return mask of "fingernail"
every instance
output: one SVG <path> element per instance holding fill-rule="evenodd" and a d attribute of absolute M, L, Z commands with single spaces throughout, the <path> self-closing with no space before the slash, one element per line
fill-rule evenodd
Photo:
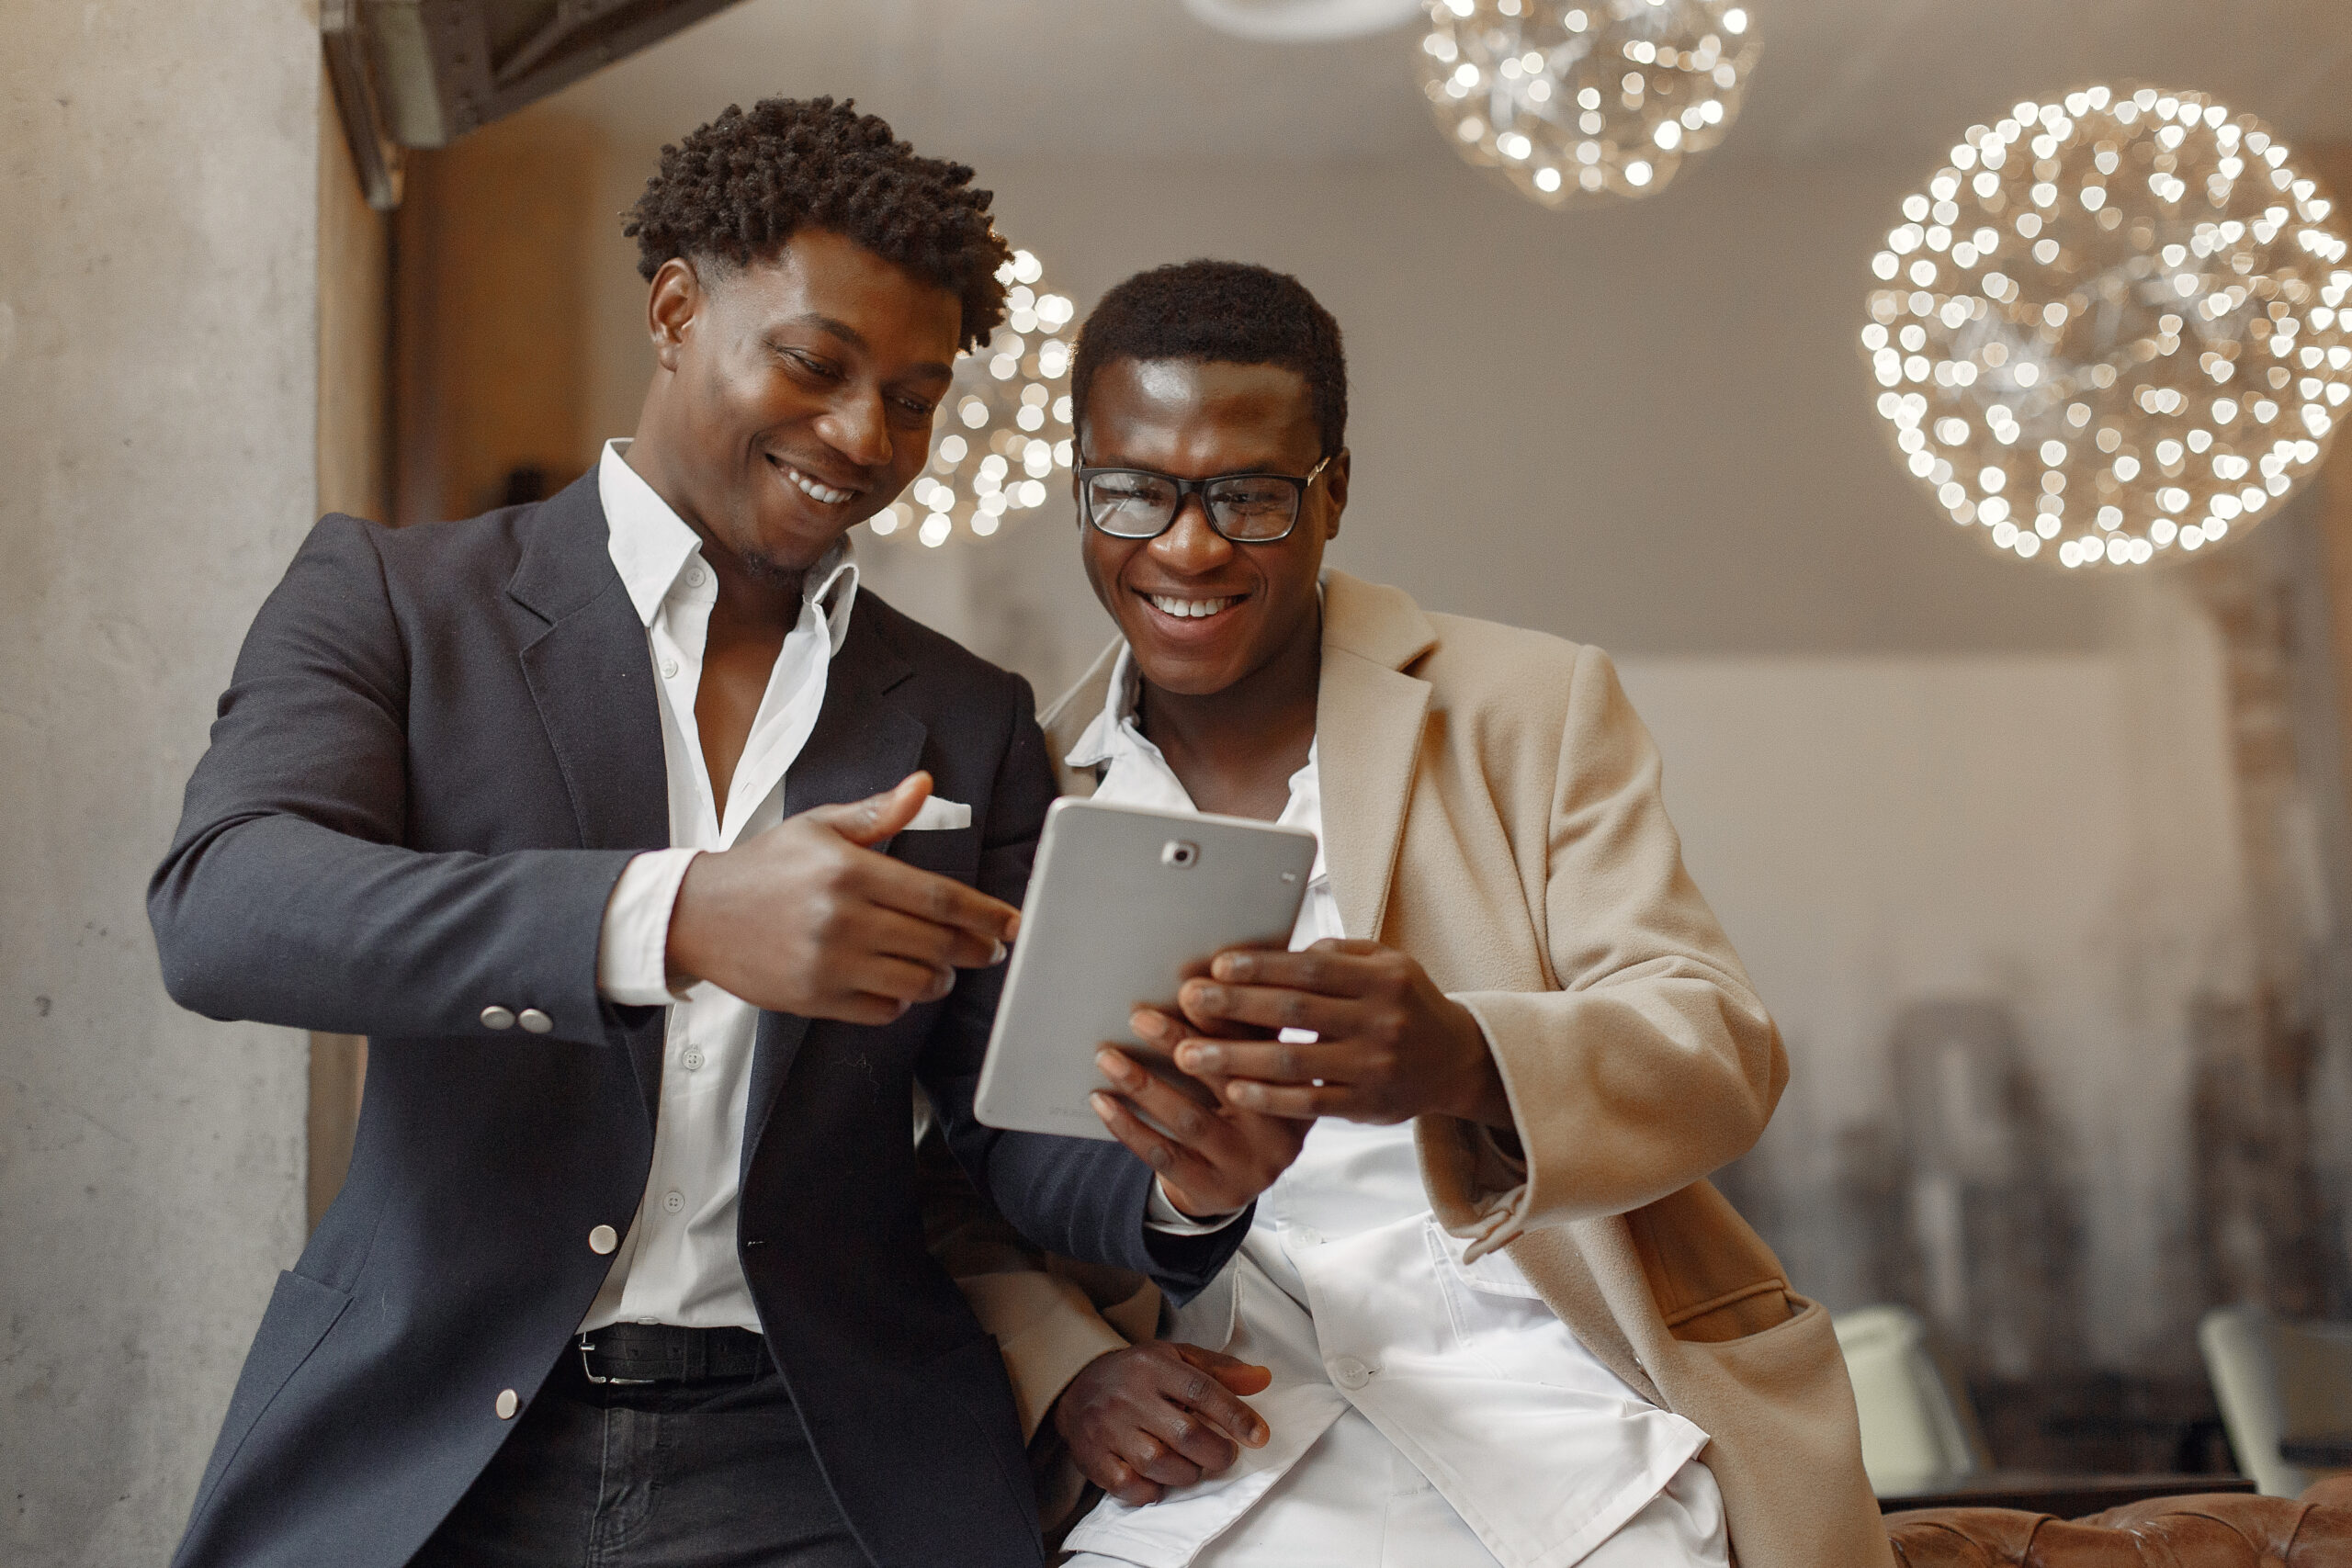
<path fill-rule="evenodd" d="M 1246 1108 L 1258 1108 L 1262 1102 L 1263 1091 L 1255 1084 L 1238 1083 L 1228 1087 L 1227 1092 L 1229 1100 Z"/>
<path fill-rule="evenodd" d="M 1230 981 L 1243 979 L 1248 976 L 1249 960 L 1244 956 L 1237 954 L 1226 954 L 1215 959 L 1211 970 L 1218 979 Z"/>
<path fill-rule="evenodd" d="M 1130 1014 L 1130 1029 L 1143 1039 L 1155 1040 L 1162 1035 L 1167 1027 L 1161 1014 L 1152 1010 L 1139 1009 Z"/>
<path fill-rule="evenodd" d="M 1095 1061 L 1099 1070 L 1107 1077 L 1124 1086 L 1132 1086 L 1140 1075 L 1133 1064 L 1120 1053 L 1106 1049 L 1098 1052 Z"/>
<path fill-rule="evenodd" d="M 1177 1064 L 1189 1073 L 1214 1070 L 1219 1062 L 1215 1048 L 1193 1044 L 1187 1044 L 1179 1048 L 1176 1054 Z"/>
<path fill-rule="evenodd" d="M 1022 919 L 1020 912 L 1016 911 L 1006 922 L 1003 933 L 1003 941 L 1008 943 L 1017 940 Z"/>
<path fill-rule="evenodd" d="M 1213 1009 L 1224 1005 L 1227 993 L 1219 987 L 1212 984 L 1195 983 L 1192 988 L 1193 1000 L 1201 1007 Z"/>
<path fill-rule="evenodd" d="M 1250 1428 L 1248 1438 L 1252 1447 L 1262 1447 L 1269 1438 L 1269 1429 L 1262 1421 L 1252 1423 Z"/>
<path fill-rule="evenodd" d="M 1004 961 L 1010 950 L 1002 941 L 992 943 L 992 951 L 989 962 L 991 965 Z"/>
<path fill-rule="evenodd" d="M 1111 1118 L 1114 1102 L 1110 1095 L 1099 1091 L 1090 1093 L 1090 1104 L 1100 1118 L 1107 1122 Z"/>

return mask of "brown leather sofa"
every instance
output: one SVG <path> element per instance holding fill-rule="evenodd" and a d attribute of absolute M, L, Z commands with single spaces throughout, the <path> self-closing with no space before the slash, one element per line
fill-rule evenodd
<path fill-rule="evenodd" d="M 2352 1568 L 2352 1473 L 2322 1479 L 2298 1499 L 2237 1495 L 2199 1495 L 2146 1500 L 2072 1522 L 2024 1511 L 1993 1508 L 1939 1508 L 1891 1515 L 1886 1518 L 1897 1562 L 1905 1568 Z"/>

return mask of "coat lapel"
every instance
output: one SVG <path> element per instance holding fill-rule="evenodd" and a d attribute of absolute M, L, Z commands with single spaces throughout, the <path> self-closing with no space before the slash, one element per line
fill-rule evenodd
<path fill-rule="evenodd" d="M 668 791 L 659 709 L 644 628 L 609 557 L 606 524 L 594 469 L 540 506 L 521 525 L 526 545 L 507 594 L 548 625 L 521 647 L 519 660 L 566 784 L 582 848 L 595 850 L 657 850 L 670 845 Z M 657 1097 L 663 1032 L 655 1026 L 630 1031 L 630 1055 L 650 1117 Z"/>
<path fill-rule="evenodd" d="M 920 765 L 928 733 L 925 724 L 887 698 L 887 694 L 914 671 L 871 626 L 870 619 L 853 608 L 850 629 L 829 667 L 826 694 L 815 728 L 784 780 L 783 815 L 787 818 L 819 806 L 858 800 L 888 789 Z M 741 1168 L 747 1174 L 763 1130 L 811 1022 L 799 1015 L 763 1012 L 760 1018 L 749 1092 Z"/>
<path fill-rule="evenodd" d="M 1325 854 L 1343 929 L 1351 937 L 1376 939 L 1385 913 L 1432 692 L 1429 683 L 1402 671 L 1437 641 L 1434 627 L 1408 595 L 1333 571 L 1326 578 L 1324 641 L 1317 723 Z"/>

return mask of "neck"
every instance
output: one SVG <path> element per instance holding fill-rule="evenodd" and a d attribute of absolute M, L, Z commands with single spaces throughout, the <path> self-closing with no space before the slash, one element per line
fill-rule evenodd
<path fill-rule="evenodd" d="M 1279 816 L 1288 797 L 1288 779 L 1306 761 L 1314 739 L 1320 665 L 1320 612 L 1305 620 L 1272 660 L 1219 692 L 1197 694 L 1171 693 L 1142 681 L 1138 705 L 1138 725 L 1162 753 L 1197 806 L 1206 811 L 1269 818 Z"/>
<path fill-rule="evenodd" d="M 787 571 L 733 549 L 704 514 L 683 479 L 689 466 L 677 460 L 676 447 L 666 437 L 650 397 L 623 460 L 699 538 L 702 556 L 713 572 L 718 592 L 709 635 L 762 637 L 772 631 L 777 639 L 797 621 L 807 573 Z"/>

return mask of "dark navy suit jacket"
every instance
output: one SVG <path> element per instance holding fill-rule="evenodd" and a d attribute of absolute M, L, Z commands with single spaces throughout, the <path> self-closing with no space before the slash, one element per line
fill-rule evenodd
<path fill-rule="evenodd" d="M 669 816 L 661 728 L 644 631 L 608 556 L 594 473 L 547 502 L 398 532 L 336 514 L 318 525 L 254 623 L 149 901 L 168 989 L 203 1014 L 370 1036 L 365 1100 L 348 1180 L 294 1268 L 279 1277 L 202 1481 L 177 1565 L 397 1568 L 424 1541 L 514 1427 L 496 1409 L 503 1390 L 531 1400 L 607 1274 L 590 1231 L 629 1226 L 649 1172 L 663 1032 L 661 1010 L 612 1005 L 596 992 L 597 943 L 606 898 L 632 852 L 667 846 Z M 765 1013 L 759 1025 L 745 1140 L 738 1250 L 766 1335 L 835 1496 L 865 1548 L 884 1568 L 1037 1563 L 1036 1514 L 1012 1401 L 997 1350 L 923 1246 L 910 1120 L 912 1084 L 925 1088 L 965 1170 L 1015 1225 L 1049 1250 L 1148 1272 L 1181 1300 L 1213 1276 L 1246 1227 L 1183 1239 L 1145 1231 L 1148 1171 L 1117 1145 L 996 1132 L 973 1120 L 971 1100 L 1002 970 L 966 971 L 953 994 L 879 1029 Z M 861 592 L 812 736 L 785 780 L 786 814 L 876 794 L 919 766 L 973 813 L 969 829 L 899 835 L 889 853 L 1018 903 L 1054 784 L 1026 685 Z M 480 1019 L 486 1006 L 547 1013 L 550 1032 L 492 1032 Z"/>

